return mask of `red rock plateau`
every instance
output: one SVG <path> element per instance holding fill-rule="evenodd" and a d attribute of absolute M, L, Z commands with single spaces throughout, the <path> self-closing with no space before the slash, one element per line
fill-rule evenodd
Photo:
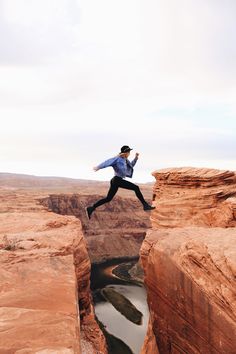
<path fill-rule="evenodd" d="M 0 217 L 1 221 L 0 232 L 0 319 L 0 354 L 42 354 L 51 353 L 106 354 L 107 350 L 104 337 L 95 320 L 94 311 L 90 289 L 90 274 L 91 262 L 88 252 L 90 252 L 92 261 L 100 262 L 106 259 L 124 256 L 130 258 L 137 256 L 149 222 L 148 217 L 130 191 L 119 191 L 113 201 L 97 210 L 90 222 L 85 217 L 84 207 L 89 203 L 106 194 L 108 183 L 76 180 L 18 175 L 0 174 Z M 150 197 L 152 192 L 151 185 L 143 185 L 144 193 Z M 98 188 L 102 194 L 98 196 L 93 194 Z"/>
<path fill-rule="evenodd" d="M 156 353 L 165 354 L 169 353 L 202 354 L 236 354 L 236 212 L 236 176 L 234 172 L 209 169 L 187 168 L 172 168 L 153 172 L 156 182 L 154 189 L 154 202 L 156 208 L 151 215 L 152 229 L 148 230 L 140 251 L 141 260 L 144 269 L 150 315 L 149 327 L 142 353 Z M 153 334 L 156 340 L 157 348 L 153 339 Z"/>

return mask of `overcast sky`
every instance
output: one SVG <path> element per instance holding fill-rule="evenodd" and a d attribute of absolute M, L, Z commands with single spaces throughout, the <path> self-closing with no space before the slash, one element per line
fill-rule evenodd
<path fill-rule="evenodd" d="M 113 170 L 109 168 L 95 172 L 91 168 L 117 154 L 123 144 L 134 148 L 131 159 L 136 151 L 140 153 L 132 181 L 137 182 L 153 181 L 152 171 L 167 167 L 194 166 L 236 170 L 236 46 L 235 42 L 236 24 L 236 4 L 235 0 L 72 0 L 0 0 L 0 150 L 1 172 L 25 173 L 39 175 L 108 180 L 113 176 Z"/>

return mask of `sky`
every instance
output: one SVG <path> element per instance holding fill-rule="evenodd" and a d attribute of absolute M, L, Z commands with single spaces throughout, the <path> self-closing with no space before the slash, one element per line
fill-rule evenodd
<path fill-rule="evenodd" d="M 133 149 L 129 159 L 134 159 L 135 152 L 140 152 L 139 159 L 134 169 L 133 182 L 154 182 L 152 172 L 160 168 L 188 166 L 236 170 L 236 45 L 235 41 L 236 25 L 236 2 L 232 0 L 77 0 L 0 0 L 0 172 L 22 173 L 43 176 L 59 176 L 100 180 L 109 180 L 114 174 L 111 167 L 94 172 L 92 167 L 118 154 L 122 145 L 128 145 Z"/>

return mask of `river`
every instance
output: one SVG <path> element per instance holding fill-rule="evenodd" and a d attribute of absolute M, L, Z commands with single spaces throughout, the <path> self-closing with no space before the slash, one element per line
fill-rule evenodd
<path fill-rule="evenodd" d="M 127 267 L 129 268 L 137 262 L 137 259 L 132 261 L 128 260 L 119 261 L 115 260 L 92 266 L 91 275 L 91 287 L 93 291 L 93 295 L 95 308 L 95 313 L 98 319 L 105 327 L 106 331 L 122 341 L 113 342 L 113 347 L 109 349 L 109 354 L 122 353 L 128 353 L 139 354 L 144 341 L 145 333 L 146 335 L 149 313 L 146 297 L 146 291 L 143 285 L 133 280 L 127 272 Z M 142 320 L 142 324 L 138 325 L 132 322 L 115 309 L 111 303 L 100 297 L 100 290 L 104 288 L 111 288 L 123 295 L 143 314 Z M 129 347 L 126 351 L 122 347 L 122 342 Z M 112 273 L 116 269 L 116 275 Z"/>

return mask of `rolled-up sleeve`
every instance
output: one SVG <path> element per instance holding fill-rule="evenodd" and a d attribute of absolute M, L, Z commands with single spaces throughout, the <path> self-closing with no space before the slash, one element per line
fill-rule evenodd
<path fill-rule="evenodd" d="M 110 166 L 114 166 L 113 165 L 117 159 L 117 157 L 113 157 L 113 158 L 108 159 L 101 163 L 97 166 L 98 169 L 102 169 Z"/>

